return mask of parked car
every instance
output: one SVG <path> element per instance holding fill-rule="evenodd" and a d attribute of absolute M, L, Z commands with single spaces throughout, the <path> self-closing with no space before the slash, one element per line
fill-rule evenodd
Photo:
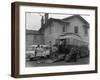
<path fill-rule="evenodd" d="M 32 45 L 28 46 L 28 47 L 26 51 L 26 60 L 30 60 L 35 57 L 35 50 L 37 46 L 38 45 Z"/>
<path fill-rule="evenodd" d="M 41 57 L 45 57 L 49 55 L 50 54 L 50 50 L 48 45 L 39 45 L 39 48 L 38 45 L 30 45 L 26 51 L 26 60 L 34 60 Z"/>

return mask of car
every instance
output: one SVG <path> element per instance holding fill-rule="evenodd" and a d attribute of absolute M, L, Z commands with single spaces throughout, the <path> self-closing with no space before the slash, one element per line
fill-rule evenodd
<path fill-rule="evenodd" d="M 26 51 L 26 60 L 30 60 L 35 57 L 35 49 L 37 45 L 29 45 Z"/>
<path fill-rule="evenodd" d="M 26 60 L 30 60 L 34 60 L 35 58 L 44 57 L 48 56 L 50 53 L 49 46 L 47 45 L 40 45 L 40 48 L 38 48 L 38 45 L 32 45 L 28 46 L 28 47 L 26 51 Z M 34 59 L 33 59 L 33 58 L 34 58 Z"/>

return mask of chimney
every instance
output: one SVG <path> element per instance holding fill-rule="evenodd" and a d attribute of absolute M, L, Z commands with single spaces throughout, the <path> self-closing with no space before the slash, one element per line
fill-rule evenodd
<path fill-rule="evenodd" d="M 45 13 L 45 25 L 47 23 L 48 17 L 48 13 Z"/>
<path fill-rule="evenodd" d="M 43 17 L 42 15 L 41 22 L 41 27 L 43 27 L 44 21 Z"/>

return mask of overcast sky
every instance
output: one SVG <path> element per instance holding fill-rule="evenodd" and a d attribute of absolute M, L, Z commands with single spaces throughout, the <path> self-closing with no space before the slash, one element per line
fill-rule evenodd
<path fill-rule="evenodd" d="M 42 13 L 26 13 L 26 29 L 33 30 L 39 30 L 41 26 L 41 19 L 44 14 Z M 49 14 L 49 18 L 53 18 L 60 19 L 66 18 L 73 15 L 69 14 Z M 89 18 L 90 20 L 89 15 L 81 15 L 84 19 L 90 23 L 89 20 L 90 22 Z"/>

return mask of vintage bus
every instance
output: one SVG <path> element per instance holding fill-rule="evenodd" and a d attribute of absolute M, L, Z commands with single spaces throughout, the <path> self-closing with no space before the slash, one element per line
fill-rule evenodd
<path fill-rule="evenodd" d="M 72 33 L 73 34 L 62 35 L 61 34 L 57 40 L 56 38 L 56 42 L 59 43 L 61 42 L 59 41 L 63 41 L 66 46 L 68 46 L 73 47 L 78 49 L 80 53 L 79 52 L 79 57 L 84 57 L 89 55 L 89 43 L 85 41 L 83 41 L 81 37 L 79 35 Z"/>

